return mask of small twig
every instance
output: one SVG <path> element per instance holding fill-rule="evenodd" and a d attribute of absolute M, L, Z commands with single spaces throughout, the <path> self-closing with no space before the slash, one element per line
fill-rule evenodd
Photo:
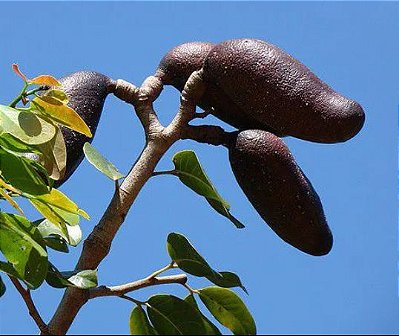
<path fill-rule="evenodd" d="M 168 270 L 176 267 L 174 262 L 171 262 L 171 263 L 160 269 L 154 272 L 146 278 L 153 278 L 164 272 Z"/>
<path fill-rule="evenodd" d="M 176 170 L 171 170 L 167 171 L 160 171 L 154 172 L 153 171 L 152 176 L 167 175 L 172 175 L 177 176 L 178 174 Z"/>
<path fill-rule="evenodd" d="M 89 300 L 97 297 L 112 296 L 122 296 L 130 292 L 143 288 L 157 285 L 170 284 L 178 284 L 185 285 L 187 281 L 187 276 L 184 274 L 180 274 L 176 275 L 160 277 L 149 277 L 133 282 L 117 286 L 110 287 L 102 286 L 95 288 L 89 290 Z"/>
<path fill-rule="evenodd" d="M 191 293 L 189 294 L 198 294 L 199 292 L 199 291 L 192 288 L 186 283 L 182 285 Z"/>
<path fill-rule="evenodd" d="M 28 309 L 30 315 L 35 322 L 41 332 L 41 334 L 49 335 L 49 329 L 47 325 L 43 320 L 40 315 L 35 305 L 31 296 L 30 291 L 29 289 L 25 289 L 17 279 L 11 276 L 9 276 L 10 279 L 13 284 L 23 299 Z"/>

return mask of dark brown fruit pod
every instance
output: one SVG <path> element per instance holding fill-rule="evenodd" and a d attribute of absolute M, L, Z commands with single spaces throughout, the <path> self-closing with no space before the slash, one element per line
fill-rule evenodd
<path fill-rule="evenodd" d="M 364 124 L 365 116 L 363 109 L 358 103 L 339 94 L 313 74 L 308 68 L 278 47 L 260 40 L 250 39 L 234 39 L 218 44 L 212 48 L 205 59 L 203 67 L 204 72 L 203 77 L 209 88 L 204 96 L 208 103 L 213 104 L 215 116 L 240 129 L 248 129 L 252 128 L 269 130 L 278 135 L 283 136 L 287 135 L 315 142 L 328 143 L 343 142 L 355 136 L 360 130 Z"/>
<path fill-rule="evenodd" d="M 278 236 L 291 245 L 306 253 L 316 256 L 327 255 L 333 246 L 333 238 L 325 217 L 320 199 L 310 182 L 295 161 L 288 148 L 280 138 L 271 133 L 261 130 L 246 130 L 235 135 L 229 145 L 229 158 L 232 169 L 238 183 L 250 202 L 259 214 Z"/>
<path fill-rule="evenodd" d="M 114 81 L 108 77 L 99 73 L 90 71 L 80 71 L 64 77 L 59 80 L 65 93 L 69 99 L 68 106 L 75 110 L 81 117 L 89 127 L 93 136 L 94 137 L 101 115 L 106 97 L 113 89 L 115 85 Z M 65 175 L 61 180 L 55 181 L 54 186 L 58 187 L 68 180 L 69 178 L 84 158 L 83 148 L 84 142 L 91 142 L 93 138 L 89 138 L 82 134 L 71 130 L 65 127 L 61 127 L 62 132 L 65 141 L 67 154 L 67 161 Z"/>
<path fill-rule="evenodd" d="M 156 73 L 155 76 L 161 79 L 162 83 L 165 85 L 172 85 L 180 91 L 182 91 L 187 80 L 192 73 L 197 70 L 200 70 L 206 57 L 214 45 L 214 44 L 206 42 L 189 42 L 178 46 L 169 51 L 161 60 Z"/>
<path fill-rule="evenodd" d="M 318 78 L 304 65 L 274 45 L 256 39 L 234 39 L 215 45 L 204 42 L 185 43 L 172 49 L 161 61 L 156 74 L 165 85 L 172 85 L 182 92 L 185 83 L 192 72 L 203 68 L 203 76 L 207 88 L 198 106 L 206 110 L 213 109 L 212 114 L 240 130 L 251 129 L 263 129 L 280 136 L 292 136 L 306 140 L 324 143 L 343 142 L 355 136 L 363 126 L 365 119 L 364 111 L 358 103 L 339 94 Z"/>
<path fill-rule="evenodd" d="M 215 45 L 208 42 L 189 42 L 180 45 L 170 50 L 161 60 L 155 75 L 161 80 L 164 85 L 171 85 L 180 91 L 182 91 L 187 80 L 193 72 L 201 69 L 207 56 Z M 234 116 L 234 122 L 229 123 L 240 129 L 250 128 L 254 128 L 252 124 L 247 122 L 247 116 L 241 112 L 240 108 L 235 104 L 220 90 L 215 91 L 213 87 L 208 83 L 209 87 L 198 104 L 203 110 L 209 110 L 217 106 L 221 107 L 214 114 L 224 121 L 229 122 L 230 118 L 227 116 Z"/>

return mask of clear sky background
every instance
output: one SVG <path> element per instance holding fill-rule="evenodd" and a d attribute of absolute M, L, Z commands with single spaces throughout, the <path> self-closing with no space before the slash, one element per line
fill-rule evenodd
<path fill-rule="evenodd" d="M 358 101 L 366 112 L 366 125 L 356 138 L 341 144 L 317 144 L 291 138 L 285 140 L 304 171 L 320 195 L 328 221 L 335 238 L 333 250 L 325 257 L 308 256 L 283 242 L 263 221 L 252 207 L 234 179 L 225 149 L 185 141 L 175 145 L 160 163 L 158 169 L 171 169 L 171 156 L 181 149 L 194 149 L 218 190 L 231 204 L 233 214 L 246 224 L 246 229 L 238 230 L 211 209 L 204 200 L 191 192 L 173 177 L 162 176 L 152 179 L 143 189 L 116 238 L 112 251 L 99 268 L 100 284 L 112 285 L 128 282 L 145 276 L 168 263 L 165 243 L 168 232 L 180 232 L 186 235 L 216 269 L 234 271 L 240 275 L 250 295 L 241 294 L 254 316 L 260 333 L 399 333 L 397 187 L 397 113 L 399 86 L 399 3 L 305 3 L 233 2 L 201 3 L 166 2 L 136 3 L 121 2 L 105 3 L 0 3 L 0 103 L 5 104 L 12 100 L 21 87 L 21 83 L 11 70 L 11 64 L 15 62 L 30 76 L 46 73 L 59 77 L 80 70 L 96 70 L 116 79 L 122 78 L 139 85 L 145 77 L 154 73 L 159 61 L 168 50 L 181 43 L 195 40 L 217 42 L 232 38 L 249 37 L 268 41 L 284 49 L 305 64 L 337 91 Z M 141 151 L 143 144 L 143 132 L 131 108 L 113 97 L 109 97 L 93 144 L 126 173 Z M 81 222 L 85 237 L 101 216 L 113 192 L 113 184 L 85 162 L 61 189 L 92 215 L 92 220 Z M 89 303 L 81 311 L 71 329 L 70 333 L 128 333 L 128 317 L 132 306 L 129 302 L 114 298 L 104 298 Z M 6 296 L 0 300 L 0 333 L 37 333 L 21 299 L 9 284 Z M 63 292 L 44 286 L 33 294 L 42 315 L 48 321 Z M 178 105 L 178 93 L 172 88 L 166 88 L 156 106 L 163 123 L 172 119 Z M 55 264 L 65 270 L 73 268 L 80 251 L 80 246 L 68 255 L 50 252 Z M 170 286 L 136 292 L 134 298 L 145 299 L 152 293 L 167 292 L 182 296 L 186 294 L 182 288 Z M 204 281 L 192 281 L 194 288 L 206 285 Z M 213 117 L 206 122 L 223 125 Z"/>

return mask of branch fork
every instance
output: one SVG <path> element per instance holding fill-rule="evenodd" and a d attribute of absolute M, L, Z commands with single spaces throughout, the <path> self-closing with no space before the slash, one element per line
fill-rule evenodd
<path fill-rule="evenodd" d="M 166 127 L 161 124 L 153 107 L 153 103 L 159 96 L 163 87 L 161 80 L 154 76 L 148 77 L 139 88 L 124 80 L 117 80 L 113 88 L 114 95 L 133 106 L 145 132 L 146 142 L 144 149 L 119 188 L 117 188 L 109 204 L 102 217 L 84 243 L 82 252 L 75 270 L 97 269 L 102 260 L 108 255 L 113 241 L 129 210 L 143 186 L 152 175 L 158 162 L 172 145 L 186 134 L 185 129 L 190 129 L 188 124 L 195 116 L 196 106 L 205 89 L 200 70 L 192 74 L 188 80 L 181 95 L 181 105 L 176 115 L 170 124 Z M 114 295 L 122 296 L 129 292 L 140 288 L 167 283 L 179 283 L 185 285 L 187 278 L 184 274 L 165 277 L 154 276 L 124 285 L 112 287 L 100 287 L 88 291 L 75 288 L 67 288 L 63 297 L 54 315 L 48 325 L 48 329 L 51 334 L 65 334 L 69 329 L 80 309 L 88 300 L 98 297 Z"/>

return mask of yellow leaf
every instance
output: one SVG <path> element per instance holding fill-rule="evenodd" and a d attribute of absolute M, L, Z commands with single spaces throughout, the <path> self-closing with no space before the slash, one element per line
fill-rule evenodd
<path fill-rule="evenodd" d="M 42 96 L 40 97 L 36 97 L 32 102 L 36 108 L 50 116 L 52 120 L 73 130 L 83 134 L 91 138 L 92 134 L 89 128 L 82 118 L 72 109 L 63 103 L 59 100 L 52 97 L 46 96 Z"/>
<path fill-rule="evenodd" d="M 76 213 L 77 213 L 78 209 L 79 209 L 77 205 L 72 201 L 64 194 L 60 191 L 56 189 L 53 188 L 48 194 L 44 194 L 36 196 L 35 195 L 35 199 L 37 199 L 49 205 L 57 207 L 69 212 Z"/>
<path fill-rule="evenodd" d="M 28 200 L 31 202 L 31 203 L 38 211 L 41 214 L 49 221 L 58 227 L 66 236 L 67 237 L 69 237 L 67 226 L 64 219 L 60 216 L 49 206 L 39 200 L 37 200 L 32 198 Z"/>
<path fill-rule="evenodd" d="M 51 207 L 39 200 L 32 198 L 28 199 L 34 207 L 47 219 L 54 224 L 55 224 L 61 227 L 65 227 L 65 222 Z"/>
<path fill-rule="evenodd" d="M 2 195 L 11 205 L 12 206 L 23 216 L 24 216 L 24 212 L 23 211 L 20 207 L 17 202 L 12 199 L 13 198 L 1 188 L 0 189 L 0 195 Z"/>
<path fill-rule="evenodd" d="M 29 83 L 32 84 L 42 85 L 51 86 L 61 86 L 57 79 L 52 76 L 48 75 L 43 75 L 36 77 L 33 79 L 29 80 Z"/>
<path fill-rule="evenodd" d="M 90 216 L 82 209 L 79 209 L 78 212 L 79 216 L 80 215 L 87 220 L 90 220 Z"/>
<path fill-rule="evenodd" d="M 56 212 L 57 212 L 57 208 L 70 213 L 74 214 L 78 214 L 85 218 L 88 217 L 87 213 L 78 207 L 76 203 L 75 203 L 59 190 L 53 188 L 48 194 L 44 194 L 40 195 L 34 197 L 35 199 L 44 203 L 52 208 Z M 59 216 L 64 217 L 59 213 L 57 213 Z"/>

